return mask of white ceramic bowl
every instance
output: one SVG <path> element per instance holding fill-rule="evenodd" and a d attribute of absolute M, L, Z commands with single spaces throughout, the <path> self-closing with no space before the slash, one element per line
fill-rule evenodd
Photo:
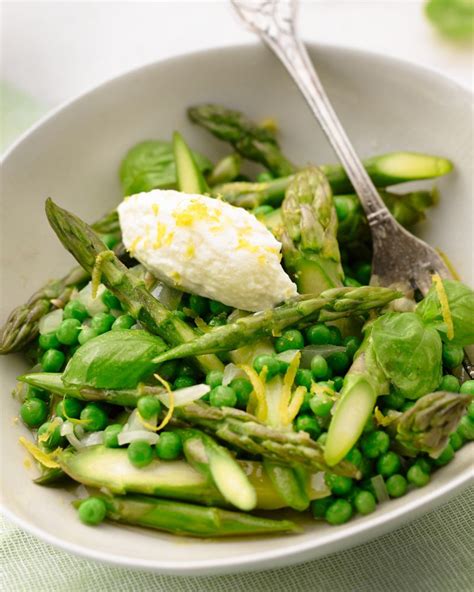
<path fill-rule="evenodd" d="M 108 82 L 59 109 L 22 138 L 4 159 L 1 252 L 2 321 L 10 309 L 24 300 L 49 277 L 58 277 L 73 263 L 48 226 L 42 209 L 46 196 L 91 221 L 121 200 L 117 171 L 121 158 L 132 144 L 148 138 L 167 138 L 178 128 L 194 147 L 215 158 L 229 149 L 186 120 L 185 108 L 191 104 L 209 100 L 238 108 L 258 119 L 271 114 L 281 123 L 281 142 L 286 153 L 297 163 L 333 162 L 335 158 L 295 87 L 276 60 L 262 46 L 246 46 L 198 53 L 147 66 Z M 365 541 L 394 528 L 441 503 L 469 481 L 473 449 L 464 447 L 450 464 L 435 474 L 430 485 L 381 506 L 373 515 L 357 518 L 343 526 L 333 527 L 308 520 L 303 535 L 205 541 L 172 537 L 163 533 L 105 524 L 96 529 L 81 525 L 69 503 L 73 496 L 61 490 L 33 485 L 34 470 L 24 468 L 25 452 L 18 443 L 18 437 L 28 431 L 14 420 L 19 406 L 9 395 L 17 375 L 26 368 L 20 356 L 2 358 L 2 491 L 4 512 L 20 526 L 51 543 L 93 559 L 172 574 L 211 574 L 277 567 L 318 557 Z M 448 253 L 466 280 L 472 283 L 472 165 L 474 158 L 471 131 L 471 94 L 437 74 L 403 62 L 356 51 L 326 47 L 311 47 L 311 54 L 342 121 L 361 156 L 401 149 L 422 151 L 448 156 L 456 162 L 456 171 L 438 183 L 444 199 L 420 230 L 422 236 Z"/>

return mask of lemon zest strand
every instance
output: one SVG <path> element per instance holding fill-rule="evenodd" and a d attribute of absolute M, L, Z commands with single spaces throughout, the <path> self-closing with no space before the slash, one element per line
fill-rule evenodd
<path fill-rule="evenodd" d="M 154 374 L 154 376 L 165 388 L 169 395 L 169 404 L 168 411 L 165 417 L 159 426 L 157 426 L 156 431 L 158 431 L 162 429 L 168 424 L 171 419 L 173 415 L 175 405 L 174 394 L 171 388 L 169 383 L 158 374 Z"/>
<path fill-rule="evenodd" d="M 304 398 L 306 391 L 305 387 L 299 386 L 294 392 L 290 403 L 288 407 L 288 422 L 289 424 L 294 420 L 300 409 L 304 401 Z"/>
<path fill-rule="evenodd" d="M 255 410 L 255 414 L 258 419 L 262 421 L 266 421 L 268 413 L 268 408 L 265 393 L 265 380 L 267 373 L 267 369 L 265 366 L 259 376 L 253 368 L 247 365 L 238 365 L 238 368 L 242 369 L 247 375 L 252 385 L 256 400 Z"/>
<path fill-rule="evenodd" d="M 397 418 L 395 417 L 384 416 L 380 409 L 376 405 L 374 412 L 374 416 L 377 424 L 384 427 L 390 425 Z"/>
<path fill-rule="evenodd" d="M 313 394 L 322 395 L 326 395 L 330 397 L 331 398 L 335 398 L 336 394 L 334 390 L 327 386 L 318 384 L 317 383 L 313 383 L 311 387 L 311 391 Z"/>
<path fill-rule="evenodd" d="M 447 328 L 447 339 L 452 340 L 454 336 L 454 329 L 453 322 L 448 299 L 442 280 L 438 273 L 432 276 L 432 280 L 435 285 L 436 290 L 440 303 L 443 319 L 446 324 Z"/>
<path fill-rule="evenodd" d="M 53 460 L 62 449 L 58 448 L 54 451 L 50 453 L 46 453 L 40 450 L 39 448 L 22 436 L 19 439 L 20 444 L 29 452 L 34 459 L 44 466 L 48 468 L 60 468 L 60 464 Z"/>
<path fill-rule="evenodd" d="M 47 430 L 43 434 L 39 435 L 37 439 L 39 443 L 43 443 L 47 441 L 50 436 L 52 435 L 56 428 L 60 425 L 59 419 L 57 416 L 51 423 Z"/>
<path fill-rule="evenodd" d="M 279 405 L 279 411 L 280 421 L 283 425 L 287 425 L 290 423 L 288 411 L 291 398 L 291 391 L 296 375 L 300 363 L 301 353 L 299 351 L 293 358 L 287 370 L 283 379 L 283 384 L 280 402 Z"/>

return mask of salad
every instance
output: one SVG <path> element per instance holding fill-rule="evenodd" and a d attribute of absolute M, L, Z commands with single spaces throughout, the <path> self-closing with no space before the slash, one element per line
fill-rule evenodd
<path fill-rule="evenodd" d="M 432 473 L 455 458 L 456 451 L 474 438 L 474 382 L 462 371 L 463 348 L 474 343 L 474 292 L 459 280 L 443 280 L 435 275 L 428 295 L 371 285 L 371 246 L 369 224 L 341 165 L 295 166 L 281 151 L 272 119 L 256 125 L 239 112 L 210 104 L 189 108 L 189 119 L 231 145 L 231 152 L 214 165 L 202 153 L 193 152 L 178 132 L 170 142 L 153 140 L 140 143 L 125 155 L 119 171 L 124 197 L 118 207 L 90 226 L 48 198 L 45 212 L 53 231 L 79 264 L 61 279 L 50 281 L 10 314 L 0 334 L 0 353 L 23 352 L 31 367 L 14 389 L 22 422 L 31 430 L 31 437 L 19 439 L 39 468 L 38 485 L 69 487 L 72 481 L 87 487 L 88 495 L 73 502 L 82 523 L 95 526 L 105 519 L 191 536 L 210 537 L 297 532 L 300 528 L 286 508 L 336 526 L 375 511 L 379 505 L 429 483 Z M 395 219 L 412 229 L 439 198 L 436 189 L 400 193 L 387 188 L 401 183 L 449 174 L 452 162 L 437 156 L 398 151 L 365 160 L 364 165 Z M 244 171 L 250 160 L 265 169 L 251 178 Z"/>

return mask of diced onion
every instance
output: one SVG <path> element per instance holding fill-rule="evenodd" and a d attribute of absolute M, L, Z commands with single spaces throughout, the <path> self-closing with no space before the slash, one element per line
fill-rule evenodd
<path fill-rule="evenodd" d="M 81 438 L 81 443 L 86 447 L 101 444 L 103 443 L 104 436 L 104 432 L 102 431 L 97 431 L 99 432 L 94 432 L 89 434 L 82 439 Z"/>
<path fill-rule="evenodd" d="M 39 333 L 42 335 L 54 332 L 58 329 L 63 319 L 63 309 L 57 309 L 43 316 L 39 322 Z"/>
<path fill-rule="evenodd" d="M 78 437 L 74 434 L 74 428 L 73 424 L 69 422 L 65 422 L 61 428 L 61 435 L 66 437 L 69 443 L 76 449 L 80 449 L 84 448 L 84 445 Z"/>
<path fill-rule="evenodd" d="M 183 292 L 167 285 L 163 283 L 159 282 L 155 289 L 151 292 L 154 297 L 169 310 L 176 310 L 183 296 Z"/>
<path fill-rule="evenodd" d="M 203 384 L 193 385 L 193 386 L 173 391 L 174 403 L 175 407 L 183 406 L 201 398 L 210 391 L 210 386 Z M 168 392 L 165 392 L 158 397 L 163 404 L 168 408 L 170 404 L 170 396 Z"/>
<path fill-rule="evenodd" d="M 301 350 L 302 353 L 300 365 L 300 368 L 310 368 L 311 364 L 311 361 L 315 355 L 319 355 L 325 358 L 334 353 L 339 352 L 344 352 L 346 348 L 342 346 L 328 344 L 326 345 L 311 345 L 307 346 Z"/>
<path fill-rule="evenodd" d="M 79 300 L 85 307 L 90 316 L 94 316 L 96 314 L 107 311 L 107 307 L 102 300 L 102 296 L 106 289 L 103 284 L 99 284 L 95 298 L 92 297 L 92 284 L 90 281 L 79 293 L 77 300 Z"/>
<path fill-rule="evenodd" d="M 222 382 L 223 386 L 229 385 L 233 380 L 237 378 L 246 376 L 244 371 L 236 365 L 232 363 L 230 363 L 225 366 Z"/>
<path fill-rule="evenodd" d="M 299 351 L 298 349 L 294 349 L 290 350 L 287 350 L 278 354 L 277 355 L 276 357 L 280 360 L 289 364 L 291 363 Z"/>
<path fill-rule="evenodd" d="M 383 477 L 381 475 L 377 475 L 370 480 L 372 484 L 375 492 L 376 497 L 379 503 L 382 503 L 389 500 L 389 496 L 386 487 Z"/>
<path fill-rule="evenodd" d="M 140 440 L 141 441 L 145 441 L 152 445 L 157 443 L 159 439 L 159 435 L 155 433 L 143 429 L 141 430 L 135 430 L 123 431 L 119 433 L 118 438 L 117 436 L 119 445 L 129 444 L 134 441 Z"/>

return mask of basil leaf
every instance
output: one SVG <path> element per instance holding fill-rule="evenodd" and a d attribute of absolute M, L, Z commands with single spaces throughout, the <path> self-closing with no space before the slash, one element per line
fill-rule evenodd
<path fill-rule="evenodd" d="M 63 382 L 70 385 L 117 389 L 135 388 L 139 382 L 150 375 L 157 366 L 151 360 L 167 348 L 163 340 L 142 330 L 122 330 L 108 332 L 88 341 L 77 350 L 69 361 L 62 376 Z"/>
<path fill-rule="evenodd" d="M 415 313 L 387 313 L 373 323 L 371 335 L 375 355 L 380 366 L 394 386 L 406 397 L 410 399 L 416 399 L 435 390 L 441 381 L 442 369 L 442 344 L 441 339 L 437 331 L 431 327 L 425 326 L 420 316 Z"/>
<path fill-rule="evenodd" d="M 122 162 L 119 173 L 124 195 L 131 195 L 142 192 L 147 192 L 157 188 L 176 188 L 177 178 L 172 142 L 150 140 L 139 143 L 129 150 Z M 194 159 L 200 171 L 205 172 L 211 170 L 212 164 L 208 159 L 199 153 L 192 152 Z"/>
<path fill-rule="evenodd" d="M 474 291 L 466 285 L 461 282 L 453 280 L 443 280 L 443 284 L 447 297 L 454 330 L 454 336 L 452 340 L 447 339 L 447 327 L 443 317 L 442 310 L 437 291 L 435 286 L 433 285 L 426 296 L 417 306 L 416 311 L 421 317 L 426 325 L 434 328 L 439 331 L 444 342 L 448 342 L 463 347 L 474 343 Z"/>

